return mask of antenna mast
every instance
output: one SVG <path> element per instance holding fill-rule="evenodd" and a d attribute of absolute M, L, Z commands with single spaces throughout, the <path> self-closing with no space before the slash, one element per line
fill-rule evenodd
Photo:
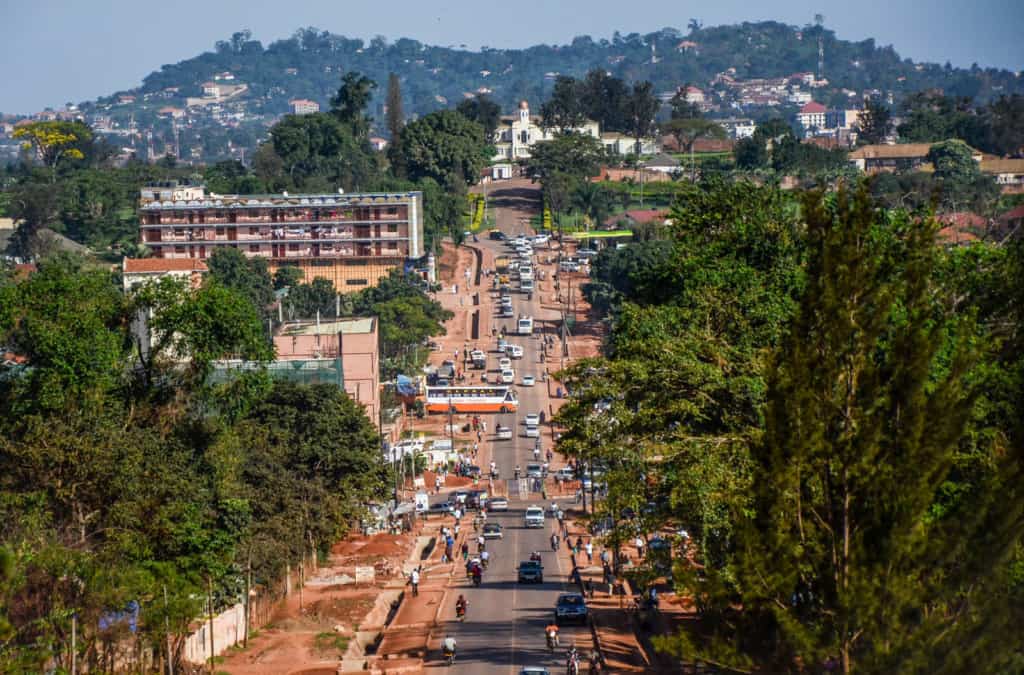
<path fill-rule="evenodd" d="M 819 13 L 814 16 L 815 25 L 818 27 L 818 34 L 817 38 L 818 44 L 818 53 L 817 76 L 819 80 L 824 79 L 824 31 L 823 27 L 824 19 L 824 15 Z"/>

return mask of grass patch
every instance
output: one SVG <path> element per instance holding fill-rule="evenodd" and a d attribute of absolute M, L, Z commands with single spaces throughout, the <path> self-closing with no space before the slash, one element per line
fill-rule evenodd
<path fill-rule="evenodd" d="M 314 642 L 314 646 L 317 651 L 323 655 L 329 652 L 336 652 L 340 655 L 346 650 L 350 641 L 349 637 L 333 632 L 322 632 L 316 635 Z"/>

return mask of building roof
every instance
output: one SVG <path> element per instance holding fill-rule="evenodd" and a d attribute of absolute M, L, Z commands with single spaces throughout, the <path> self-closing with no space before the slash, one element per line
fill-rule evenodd
<path fill-rule="evenodd" d="M 352 334 L 368 334 L 374 331 L 375 318 L 370 317 L 325 321 L 321 321 L 318 326 L 316 322 L 308 321 L 286 323 L 280 330 L 277 336 L 321 335 Z"/>
<path fill-rule="evenodd" d="M 1007 173 L 1018 174 L 1024 174 L 1024 159 L 1007 159 L 997 158 L 991 159 L 983 158 L 980 165 L 981 171 L 986 173 L 1001 174 Z"/>
<path fill-rule="evenodd" d="M 648 168 L 663 167 L 668 167 L 675 168 L 681 165 L 680 161 L 670 155 L 664 154 L 659 154 L 649 159 L 644 161 L 644 166 Z"/>
<path fill-rule="evenodd" d="M 913 158 L 922 158 L 926 157 L 932 145 L 931 143 L 908 143 L 891 145 L 883 144 L 862 146 L 849 154 L 849 159 L 890 159 Z"/>
<path fill-rule="evenodd" d="M 943 228 L 937 233 L 937 239 L 939 243 L 948 244 L 964 245 L 979 241 L 979 237 L 972 232 L 951 225 Z"/>
<path fill-rule="evenodd" d="M 141 205 L 140 209 L 146 211 L 156 211 L 162 209 L 233 208 L 253 208 L 315 206 L 349 206 L 383 204 L 401 204 L 421 196 L 421 192 L 406 192 L 402 193 L 356 193 L 316 194 L 230 195 L 207 195 L 203 199 L 155 200 Z"/>
<path fill-rule="evenodd" d="M 983 228 L 987 225 L 987 221 L 982 217 L 972 212 L 956 212 L 941 214 L 936 216 L 936 220 L 946 225 L 955 226 L 961 228 Z"/>
<path fill-rule="evenodd" d="M 208 272 L 208 267 L 202 260 L 191 258 L 141 258 L 137 259 L 129 258 L 123 258 L 123 272 L 133 274 L 151 273 L 155 274 L 171 272 Z"/>
<path fill-rule="evenodd" d="M 1024 219 L 1024 204 L 1023 204 L 1000 216 L 999 220 L 1005 222 L 1020 219 Z"/>
<path fill-rule="evenodd" d="M 825 106 L 814 101 L 810 101 L 800 108 L 800 114 L 808 114 L 825 113 L 827 110 Z"/>

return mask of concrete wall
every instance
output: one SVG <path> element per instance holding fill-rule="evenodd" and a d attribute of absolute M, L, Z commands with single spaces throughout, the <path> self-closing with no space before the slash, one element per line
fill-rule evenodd
<path fill-rule="evenodd" d="M 245 614 L 244 605 L 238 603 L 213 619 L 212 626 L 215 655 L 220 655 L 230 647 L 242 641 L 244 637 L 245 625 Z M 210 656 L 210 634 L 211 626 L 209 621 L 205 621 L 198 629 L 185 640 L 182 650 L 182 659 L 187 662 L 197 664 L 203 664 Z"/>

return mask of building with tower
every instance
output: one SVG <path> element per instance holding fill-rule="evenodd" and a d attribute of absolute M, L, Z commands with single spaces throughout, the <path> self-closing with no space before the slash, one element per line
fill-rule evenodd
<path fill-rule="evenodd" d="M 493 161 L 527 159 L 531 156 L 530 149 L 535 143 L 551 140 L 554 136 L 555 129 L 543 129 L 540 116 L 531 116 L 528 101 L 522 100 L 519 104 L 516 116 L 502 116 L 493 140 L 496 151 Z M 589 120 L 573 131 L 584 133 L 598 139 L 601 139 L 599 124 L 595 121 Z"/>

